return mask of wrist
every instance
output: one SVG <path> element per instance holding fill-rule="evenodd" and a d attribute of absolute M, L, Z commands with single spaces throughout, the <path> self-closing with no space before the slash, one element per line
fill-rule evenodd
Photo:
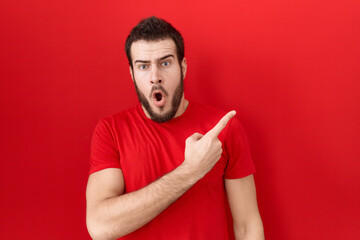
<path fill-rule="evenodd" d="M 192 186 L 193 185 L 201 178 L 193 169 L 185 160 L 177 169 L 176 167 L 176 173 L 178 174 L 182 181 Z"/>

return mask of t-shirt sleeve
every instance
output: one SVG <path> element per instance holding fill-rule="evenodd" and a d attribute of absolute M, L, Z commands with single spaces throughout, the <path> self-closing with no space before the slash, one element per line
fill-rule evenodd
<path fill-rule="evenodd" d="M 251 157 L 250 149 L 248 140 L 244 129 L 240 122 L 237 118 L 233 118 L 229 123 L 230 123 L 227 134 L 225 142 L 225 147 L 227 152 L 228 160 L 224 175 L 225 179 L 232 179 L 241 178 L 249 175 L 255 173 L 255 167 Z"/>
<path fill-rule="evenodd" d="M 90 169 L 89 174 L 108 168 L 121 168 L 120 163 L 120 158 L 118 149 L 115 143 L 115 138 L 109 124 L 105 119 L 101 119 L 97 124 L 94 130 L 92 137 L 90 155 Z"/>

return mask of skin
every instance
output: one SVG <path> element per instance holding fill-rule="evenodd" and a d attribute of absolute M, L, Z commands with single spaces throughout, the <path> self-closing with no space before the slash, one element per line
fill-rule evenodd
<path fill-rule="evenodd" d="M 134 42 L 131 47 L 131 51 L 133 64 L 133 70 L 130 66 L 130 73 L 133 80 L 136 85 L 138 97 L 140 92 L 144 98 L 145 97 L 153 114 L 160 116 L 163 116 L 174 110 L 172 104 L 174 97 L 181 82 L 181 76 L 185 77 L 186 75 L 187 65 L 185 57 L 181 63 L 178 62 L 176 52 L 176 47 L 174 41 L 166 38 L 166 40 L 154 42 L 140 41 Z M 168 96 L 164 96 L 166 100 L 164 107 L 157 107 L 154 103 L 153 99 L 150 97 L 154 86 L 162 86 L 168 94 Z M 183 90 L 180 97 L 180 105 L 176 107 L 174 114 L 169 120 L 174 117 L 177 117 L 184 113 L 189 102 L 184 97 Z M 151 114 L 147 110 L 142 103 L 143 109 L 147 117 L 152 118 Z"/>
<path fill-rule="evenodd" d="M 124 193 L 124 178 L 121 170 L 112 168 L 102 170 L 89 176 L 86 194 L 87 204 L 87 210 L 86 219 L 89 232 L 93 239 L 115 239 L 128 234 L 142 227 L 162 212 L 209 172 L 220 158 L 222 149 L 218 136 L 228 122 L 236 113 L 232 111 L 224 116 L 211 130 L 204 135 L 195 133 L 186 139 L 185 150 L 185 158 L 183 163 L 172 171 L 140 190 L 129 193 Z M 159 115 L 165 115 L 171 111 L 173 107 L 171 101 L 181 80 L 181 70 L 184 77 L 187 67 L 185 58 L 180 64 L 177 60 L 175 43 L 171 40 L 167 39 L 162 41 L 150 42 L 140 41 L 133 43 L 131 50 L 134 69 L 130 69 L 130 73 L 139 90 L 147 99 L 153 112 Z M 257 205 L 254 181 L 252 175 L 244 178 L 231 180 L 225 179 L 225 184 L 234 221 L 234 228 L 236 239 L 255 240 L 264 239 L 262 224 Z M 161 84 L 168 94 L 164 106 L 159 107 L 154 104 L 151 98 L 151 90 L 156 84 Z M 178 117 L 185 112 L 188 102 L 183 96 L 174 117 Z M 147 110 L 143 107 L 146 117 L 151 118 Z"/>

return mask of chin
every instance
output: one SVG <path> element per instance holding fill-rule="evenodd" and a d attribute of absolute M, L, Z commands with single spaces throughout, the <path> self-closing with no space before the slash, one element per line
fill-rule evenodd
<path fill-rule="evenodd" d="M 152 105 L 152 111 L 157 114 L 165 114 L 171 110 L 167 105 L 159 107 L 158 107 L 154 105 Z"/>

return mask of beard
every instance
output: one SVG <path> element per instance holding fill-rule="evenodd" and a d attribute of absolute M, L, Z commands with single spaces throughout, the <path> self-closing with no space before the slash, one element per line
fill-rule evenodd
<path fill-rule="evenodd" d="M 160 123 L 166 122 L 172 119 L 176 114 L 180 105 L 182 97 L 184 92 L 183 75 L 182 70 L 181 73 L 180 78 L 180 82 L 179 84 L 176 88 L 174 92 L 173 97 L 171 100 L 171 108 L 169 111 L 162 113 L 155 113 L 150 105 L 149 101 L 147 99 L 143 93 L 141 92 L 136 83 L 136 79 L 133 73 L 134 79 L 134 83 L 136 92 L 139 100 L 142 105 L 146 110 L 153 121 Z M 152 91 L 159 90 L 163 91 L 166 96 L 168 96 L 168 95 L 165 89 L 160 85 L 154 85 L 151 90 L 150 96 L 154 92 Z M 163 110 L 164 107 L 161 107 L 160 110 Z"/>

